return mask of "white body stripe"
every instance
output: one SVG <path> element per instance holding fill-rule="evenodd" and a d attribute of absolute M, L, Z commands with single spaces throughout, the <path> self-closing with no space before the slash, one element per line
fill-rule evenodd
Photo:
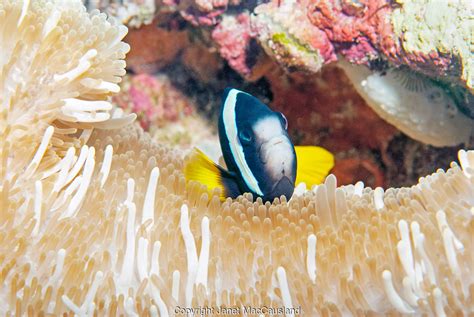
<path fill-rule="evenodd" d="M 247 164 L 243 150 L 239 140 L 236 119 L 235 110 L 237 94 L 240 93 L 245 93 L 235 89 L 232 89 L 228 94 L 224 104 L 223 117 L 225 132 L 228 138 L 231 151 L 240 172 L 246 184 L 251 190 L 259 195 L 264 196 L 255 177 Z"/>

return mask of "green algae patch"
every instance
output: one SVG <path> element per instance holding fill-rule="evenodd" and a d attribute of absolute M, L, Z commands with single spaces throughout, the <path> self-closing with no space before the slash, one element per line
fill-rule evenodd
<path fill-rule="evenodd" d="M 295 48 L 300 51 L 307 53 L 313 53 L 314 55 L 314 51 L 309 49 L 305 46 L 301 44 L 289 37 L 284 33 L 277 33 L 273 34 L 272 39 L 275 42 L 280 43 L 285 46 L 290 46 Z"/>
<path fill-rule="evenodd" d="M 272 34 L 271 39 L 274 44 L 270 46 L 276 58 L 285 68 L 292 69 L 297 69 L 305 71 L 315 72 L 319 71 L 323 64 L 324 60 L 317 49 L 313 49 L 305 45 L 301 44 L 290 36 L 282 32 Z"/>

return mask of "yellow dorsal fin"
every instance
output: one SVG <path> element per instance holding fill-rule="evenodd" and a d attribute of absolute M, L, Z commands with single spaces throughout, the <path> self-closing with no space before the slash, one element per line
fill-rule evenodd
<path fill-rule="evenodd" d="M 187 162 L 185 166 L 184 172 L 186 180 L 188 181 L 192 180 L 197 181 L 207 186 L 210 192 L 215 188 L 220 188 L 220 196 L 221 200 L 226 198 L 226 191 L 223 182 L 223 169 L 215 163 L 199 149 L 194 148 L 191 153 Z"/>
<path fill-rule="evenodd" d="M 295 146 L 295 150 L 297 158 L 297 173 L 295 185 L 297 185 L 302 182 L 306 183 L 308 189 L 315 185 L 322 183 L 334 165 L 334 158 L 333 154 L 323 148 L 315 146 Z"/>

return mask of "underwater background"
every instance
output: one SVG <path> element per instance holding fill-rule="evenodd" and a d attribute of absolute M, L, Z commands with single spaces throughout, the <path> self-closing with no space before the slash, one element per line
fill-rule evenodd
<path fill-rule="evenodd" d="M 474 215 L 474 89 L 474 7 L 470 1 L 403 0 L 123 0 L 0 0 L 0 314 L 10 316 L 71 315 L 85 316 L 284 315 L 288 316 L 411 315 L 468 315 L 474 313 L 473 219 Z M 194 148 L 199 148 L 216 163 L 223 163 L 218 134 L 218 119 L 227 86 L 247 92 L 286 117 L 288 133 L 294 145 L 321 146 L 334 155 L 334 166 L 321 184 L 297 184 L 293 196 L 266 201 L 246 193 L 234 199 L 222 197 L 222 192 L 186 178 L 185 171 Z"/>
<path fill-rule="evenodd" d="M 415 184 L 418 178 L 440 168 L 447 168 L 460 148 L 472 146 L 472 130 L 474 114 L 474 102 L 472 94 L 472 52 L 469 47 L 472 16 L 461 12 L 461 6 L 447 5 L 442 1 L 401 5 L 396 2 L 384 1 L 283 1 L 164 1 L 156 4 L 152 1 L 132 1 L 122 5 L 108 1 L 89 2 L 89 9 L 98 8 L 116 16 L 132 27 L 124 40 L 132 46 L 126 60 L 128 72 L 122 85 L 123 90 L 113 99 L 121 108 L 138 113 L 138 123 L 157 140 L 184 148 L 207 147 L 218 158 L 217 121 L 224 87 L 234 87 L 252 94 L 288 118 L 290 135 L 296 145 L 321 145 L 336 155 L 336 164 L 333 170 L 340 184 L 350 184 L 361 180 L 371 187 L 409 186 Z M 393 96 L 395 104 L 383 107 L 387 92 L 377 88 L 380 99 L 369 97 L 359 85 L 365 78 L 388 72 L 394 73 Z M 410 21 L 418 13 L 430 18 L 425 24 Z M 351 64 L 369 66 L 365 70 L 356 67 Z M 454 36 L 453 40 L 442 42 L 448 36 Z M 450 31 L 442 29 L 452 24 Z M 396 26 L 410 31 L 401 32 Z"/>

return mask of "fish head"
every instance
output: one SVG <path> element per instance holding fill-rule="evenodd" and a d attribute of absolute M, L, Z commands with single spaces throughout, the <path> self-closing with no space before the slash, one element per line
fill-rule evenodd
<path fill-rule="evenodd" d="M 271 199 L 284 195 L 288 198 L 291 197 L 294 189 L 296 176 L 296 165 L 297 161 L 294 147 L 287 133 L 287 121 L 283 114 L 277 112 L 273 112 L 266 116 L 255 122 L 253 126 L 253 131 L 255 138 L 254 145 L 257 156 L 258 154 L 259 170 L 263 172 L 261 174 L 265 195 Z"/>
<path fill-rule="evenodd" d="M 240 178 L 243 185 L 243 191 L 249 191 L 267 200 L 284 195 L 288 198 L 292 197 L 296 176 L 296 156 L 294 147 L 287 133 L 287 121 L 283 114 L 273 111 L 267 106 L 256 98 L 248 94 L 235 89 L 227 90 L 219 122 L 219 132 L 224 158 L 228 167 Z"/>

